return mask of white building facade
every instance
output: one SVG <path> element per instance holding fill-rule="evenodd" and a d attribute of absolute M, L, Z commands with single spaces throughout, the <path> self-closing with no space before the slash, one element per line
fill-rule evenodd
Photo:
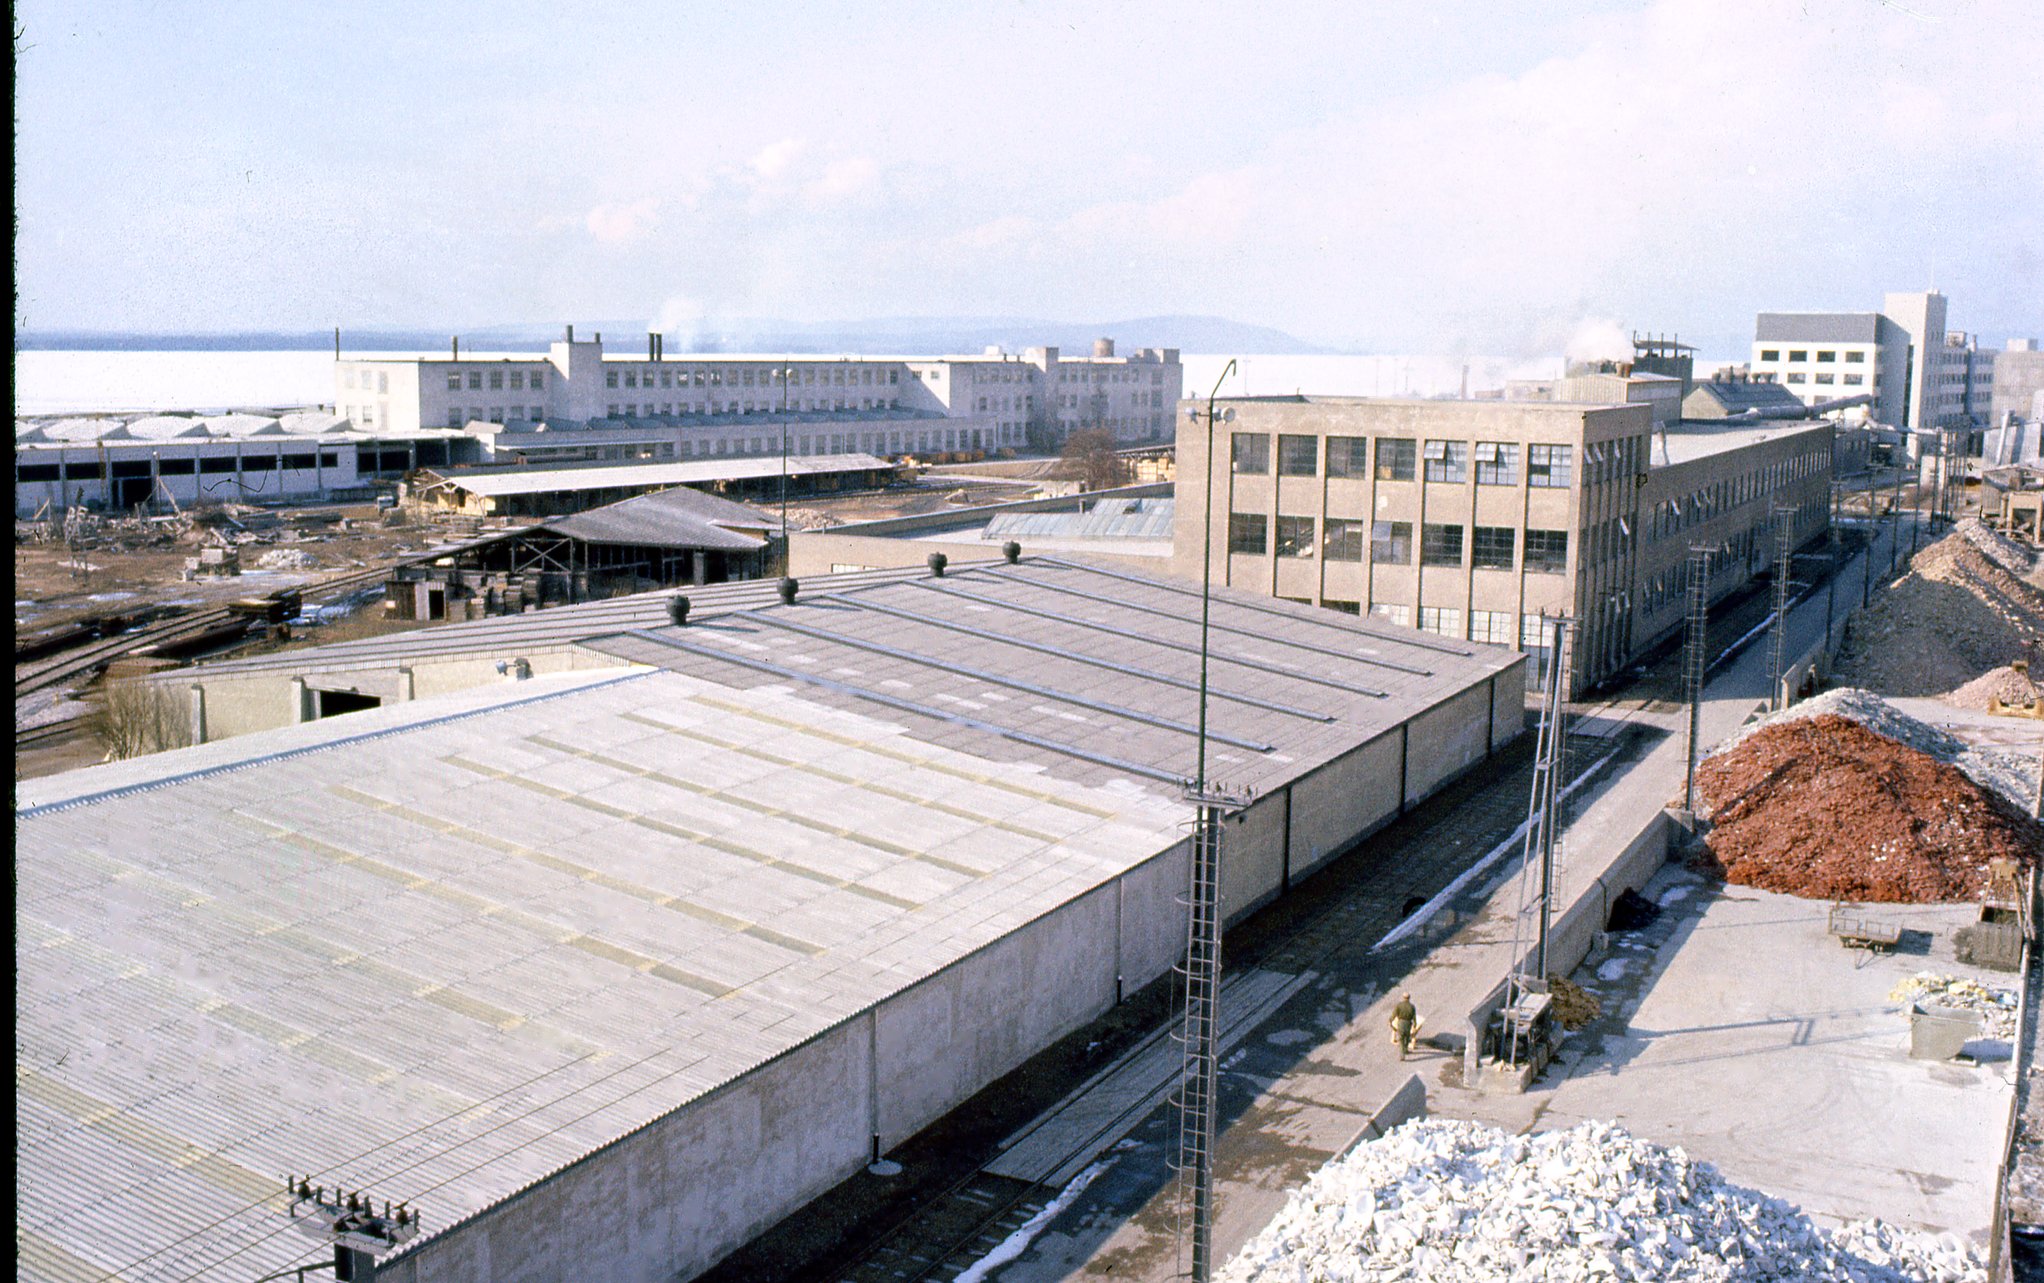
<path fill-rule="evenodd" d="M 596 429 L 653 424 L 672 429 L 679 438 L 678 458 L 713 453 L 779 451 L 780 431 L 746 430 L 798 413 L 813 422 L 867 421 L 836 448 L 886 454 L 1050 448 L 1074 431 L 1098 428 L 1128 442 L 1165 440 L 1183 383 L 1176 349 L 1142 349 L 1117 357 L 1111 340 L 1100 340 L 1088 357 L 1064 357 L 1057 348 L 1031 348 L 1018 355 L 992 349 L 979 356 L 914 357 L 690 354 L 670 358 L 654 336 L 644 357 L 606 356 L 600 335 L 578 341 L 572 329 L 543 357 L 353 358 L 336 360 L 336 411 L 366 429 L 468 428 L 472 425 L 557 424 Z M 746 448 L 697 449 L 698 441 L 745 442 Z"/>
<path fill-rule="evenodd" d="M 1881 312 L 1759 313 L 1752 353 L 1751 376 L 1754 380 L 1781 383 L 1808 406 L 1860 395 L 1874 396 L 1869 417 L 1881 425 L 1918 431 L 1985 425 L 1992 393 L 1995 352 L 1981 352 L 1971 335 L 1947 330 L 1947 299 L 1936 291 L 1886 293 Z"/>

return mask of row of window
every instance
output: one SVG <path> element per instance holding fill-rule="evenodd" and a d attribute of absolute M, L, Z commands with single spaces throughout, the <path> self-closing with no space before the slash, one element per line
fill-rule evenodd
<path fill-rule="evenodd" d="M 1227 548 L 1233 554 L 1308 557 L 1318 555 L 1331 562 L 1363 562 L 1366 536 L 1370 562 L 1379 565 L 1411 565 L 1414 553 L 1414 523 L 1405 521 L 1370 521 L 1330 518 L 1322 522 L 1311 516 L 1230 513 Z M 1420 526 L 1419 561 L 1422 566 L 1511 570 L 1515 566 L 1519 533 L 1516 527 L 1425 523 Z M 1569 542 L 1566 530 L 1525 530 L 1525 568 L 1528 572 L 1559 573 L 1566 569 Z"/>
<path fill-rule="evenodd" d="M 835 365 L 820 370 L 816 367 L 795 368 L 776 366 L 761 368 L 751 366 L 715 369 L 676 370 L 662 369 L 658 371 L 658 388 L 697 386 L 736 386 L 825 385 L 848 386 L 898 383 L 899 370 L 886 370 L 884 378 L 875 377 L 882 372 L 869 367 L 850 367 Z M 655 388 L 655 370 L 627 368 L 606 370 L 606 388 Z M 786 378 L 784 370 L 797 374 L 796 378 Z"/>
<path fill-rule="evenodd" d="M 529 385 L 532 390 L 544 390 L 546 383 L 544 370 L 514 369 L 473 370 L 466 372 L 466 388 L 470 390 L 483 390 L 487 374 L 487 387 L 491 390 L 503 390 L 507 384 L 511 390 L 522 390 Z M 464 372 L 451 370 L 447 375 L 447 389 L 451 391 L 463 390 L 464 385 Z"/>
<path fill-rule="evenodd" d="M 1656 540 L 1678 533 L 1723 513 L 1763 498 L 1776 497 L 1792 483 L 1818 476 L 1829 470 L 1830 460 L 1826 451 L 1814 450 L 1761 466 L 1656 503 L 1649 520 L 1649 538 Z"/>
<path fill-rule="evenodd" d="M 605 414 L 610 418 L 657 417 L 679 414 L 770 414 L 782 412 L 869 411 L 900 408 L 898 399 L 883 400 L 877 397 L 857 398 L 811 398 L 792 400 L 785 406 L 769 402 L 742 401 L 690 403 L 608 403 Z M 539 416 L 539 407 L 532 407 L 535 418 Z"/>
<path fill-rule="evenodd" d="M 380 393 L 388 393 L 388 372 L 384 371 L 357 370 L 344 366 L 342 372 L 343 386 L 353 389 L 359 386 L 362 390 L 373 390 Z"/>
<path fill-rule="evenodd" d="M 1534 613 L 1515 616 L 1512 612 L 1471 610 L 1466 633 L 1463 626 L 1463 611 L 1456 607 L 1421 606 L 1418 611 L 1417 625 L 1420 630 L 1452 638 L 1509 646 L 1516 644 L 1523 649 L 1541 651 L 1550 646 L 1552 617 Z M 1414 614 L 1411 606 L 1394 603 L 1373 603 L 1369 611 L 1370 616 L 1407 627 L 1414 626 Z M 1324 598 L 1322 606 L 1351 614 L 1359 613 L 1359 602 Z"/>
<path fill-rule="evenodd" d="M 1384 437 L 1375 439 L 1375 473 L 1369 465 L 1370 437 L 1281 434 L 1277 436 L 1277 473 L 1281 476 L 1309 477 L 1322 475 L 1322 445 L 1325 441 L 1325 475 L 1331 478 L 1374 478 L 1378 480 L 1414 481 L 1423 458 L 1426 481 L 1462 483 L 1469 479 L 1469 464 L 1474 457 L 1478 485 L 1519 485 L 1521 447 L 1518 443 L 1461 441 Z M 1526 447 L 1526 484 L 1535 488 L 1568 488 L 1572 477 L 1572 446 L 1535 444 Z M 1236 432 L 1231 437 L 1231 469 L 1237 475 L 1269 475 L 1271 470 L 1271 435 L 1266 433 Z"/>
<path fill-rule="evenodd" d="M 1815 363 L 1836 363 L 1841 355 L 1837 350 L 1816 350 Z M 1793 349 L 1788 351 L 1788 361 L 1792 363 L 1810 363 L 1810 349 Z M 1842 354 L 1845 363 L 1864 363 L 1866 356 L 1864 351 L 1848 350 Z M 1759 358 L 1764 362 L 1779 362 L 1782 358 L 1780 349 L 1762 349 Z"/>
<path fill-rule="evenodd" d="M 214 475 L 254 472 L 330 469 L 339 467 L 339 455 L 333 452 L 274 455 L 221 455 L 156 459 L 156 475 L 167 476 Z M 68 463 L 19 463 L 15 470 L 17 484 L 102 480 L 98 461 L 72 461 Z M 123 460 L 110 463 L 109 474 L 115 478 L 151 476 L 149 460 Z"/>
<path fill-rule="evenodd" d="M 508 422 L 541 422 L 544 418 L 544 407 L 535 405 L 529 406 L 512 406 L 506 407 L 450 407 L 447 418 L 447 427 L 460 429 L 470 422 L 490 422 L 500 424 Z"/>
<path fill-rule="evenodd" d="M 1848 373 L 1840 377 L 1828 372 L 1815 374 L 1808 380 L 1820 385 L 1831 385 L 1835 383 L 1841 383 L 1846 386 L 1864 386 L 1864 376 L 1856 373 Z M 1801 372 L 1790 372 L 1785 375 L 1784 381 L 1789 384 L 1802 384 L 1806 382 L 1806 375 Z M 1878 388 L 1878 379 L 1874 385 Z"/>

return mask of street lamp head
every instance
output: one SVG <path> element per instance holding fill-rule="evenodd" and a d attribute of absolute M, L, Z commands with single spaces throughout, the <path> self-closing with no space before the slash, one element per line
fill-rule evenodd
<path fill-rule="evenodd" d="M 1236 417 L 1236 411 L 1231 407 L 1222 411 L 1220 417 L 1220 421 L 1224 423 L 1232 423 Z"/>
<path fill-rule="evenodd" d="M 1188 420 L 1196 423 L 1200 417 L 1200 408 L 1196 405 L 1188 405 L 1186 409 L 1185 413 Z"/>

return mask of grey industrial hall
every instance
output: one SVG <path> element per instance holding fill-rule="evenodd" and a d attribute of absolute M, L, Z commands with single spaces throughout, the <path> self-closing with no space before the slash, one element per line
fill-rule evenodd
<path fill-rule="evenodd" d="M 1181 789 L 1195 762 L 1201 604 L 1198 586 L 1048 557 L 810 580 L 691 589 L 688 611 L 657 594 L 354 644 L 352 660 L 299 652 L 304 669 L 396 670 L 466 650 L 466 688 L 20 784 L 17 801 L 17 1245 L 24 1279 L 249 1279 L 316 1260 L 323 1246 L 287 1214 L 282 1181 L 291 1173 L 417 1209 L 423 1227 L 378 1267 L 382 1280 L 689 1279 L 1167 970 L 1183 947 L 1188 806 Z M 1225 914 L 1239 920 L 1336 857 L 1370 859 L 1368 835 L 1521 732 L 1525 658 L 1516 652 L 1222 589 L 1213 600 L 1209 775 L 1253 798 L 1226 826 Z M 580 657 L 520 681 L 526 645 Z"/>

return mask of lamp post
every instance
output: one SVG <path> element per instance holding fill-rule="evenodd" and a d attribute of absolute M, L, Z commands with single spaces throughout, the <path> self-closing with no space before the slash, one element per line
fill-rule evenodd
<path fill-rule="evenodd" d="M 783 574 L 788 574 L 791 563 L 791 540 L 788 523 L 789 451 L 789 388 L 798 373 L 793 367 L 779 367 L 774 370 L 774 378 L 781 383 L 781 470 L 780 485 L 781 531 L 783 543 Z"/>
<path fill-rule="evenodd" d="M 1212 521 L 1214 496 L 1216 401 L 1221 383 L 1237 369 L 1236 359 L 1230 359 L 1210 392 L 1205 411 L 1206 435 L 1206 475 L 1203 530 L 1204 534 L 1202 569 L 1202 605 L 1200 647 L 1200 673 L 1197 759 L 1195 787 L 1203 791 L 1207 785 L 1206 770 L 1208 684 L 1208 643 L 1210 622 Z M 1222 412 L 1219 422 L 1233 422 L 1236 413 L 1232 407 Z M 1199 407 L 1195 405 L 1188 408 L 1188 417 L 1196 422 L 1200 416 Z"/>

